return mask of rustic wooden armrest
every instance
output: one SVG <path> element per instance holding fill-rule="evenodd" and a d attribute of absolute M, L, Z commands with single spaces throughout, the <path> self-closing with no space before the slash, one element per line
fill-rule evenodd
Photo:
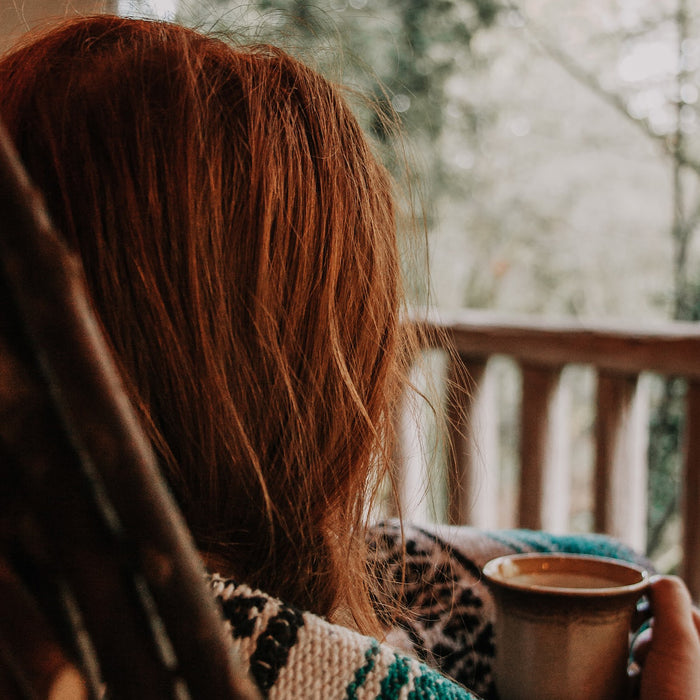
<path fill-rule="evenodd" d="M 203 567 L 186 526 L 161 477 L 153 453 L 126 396 L 97 321 L 90 308 L 81 264 L 52 226 L 40 193 L 32 186 L 4 129 L 0 126 L 0 418 L 0 475 L 3 485 L 0 507 L 0 556 L 12 567 L 82 672 L 92 697 L 100 697 L 106 684 L 110 698 L 234 698 L 255 696 L 235 657 L 215 603 L 205 583 Z M 17 674 L 5 663 L 0 675 Z"/>

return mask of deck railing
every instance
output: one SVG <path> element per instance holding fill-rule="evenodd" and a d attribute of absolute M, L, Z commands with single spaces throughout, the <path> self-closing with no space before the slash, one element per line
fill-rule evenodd
<path fill-rule="evenodd" d="M 646 541 L 649 416 L 648 373 L 687 380 L 681 495 L 681 571 L 697 601 L 700 597 L 700 324 L 678 323 L 639 327 L 549 321 L 536 318 L 507 318 L 487 312 L 461 311 L 422 321 L 426 345 L 439 348 L 450 343 L 456 352 L 448 356 L 447 415 L 452 447 L 448 452 L 446 520 L 453 523 L 493 526 L 491 514 L 503 507 L 492 482 L 498 478 L 491 457 L 497 415 L 490 383 L 490 359 L 505 355 L 516 361 L 521 377 L 519 475 L 514 522 L 519 527 L 567 531 L 571 496 L 570 447 L 566 429 L 567 399 L 561 372 L 570 365 L 592 366 L 596 375 L 594 439 L 593 531 L 611 534 L 643 551 Z M 405 479 L 411 481 L 411 458 L 400 459 Z M 464 385 L 464 368 L 469 376 L 468 387 Z"/>

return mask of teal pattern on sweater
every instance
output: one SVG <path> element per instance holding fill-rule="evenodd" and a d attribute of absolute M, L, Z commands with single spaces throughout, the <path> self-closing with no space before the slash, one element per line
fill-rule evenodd
<path fill-rule="evenodd" d="M 639 555 L 632 549 L 609 536 L 593 534 L 557 535 L 539 531 L 522 529 L 518 530 L 488 531 L 484 535 L 502 543 L 517 553 L 532 552 L 559 552 L 573 554 L 603 556 L 633 562 L 639 561 Z"/>

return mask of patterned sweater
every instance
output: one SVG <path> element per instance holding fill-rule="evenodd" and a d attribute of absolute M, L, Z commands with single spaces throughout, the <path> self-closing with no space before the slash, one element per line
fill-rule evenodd
<path fill-rule="evenodd" d="M 491 668 L 494 655 L 493 605 L 490 593 L 481 579 L 481 568 L 491 558 L 514 552 L 564 552 L 602 555 L 648 564 L 631 550 L 610 538 L 598 535 L 555 535 L 523 530 L 485 532 L 467 527 L 432 526 L 428 527 L 404 526 L 406 553 L 403 571 L 400 527 L 394 521 L 380 524 L 371 531 L 369 544 L 384 588 L 380 594 L 398 600 L 408 613 L 392 621 L 385 641 L 380 642 L 287 605 L 277 599 L 215 575 L 210 581 L 239 653 L 264 698 L 292 700 L 361 700 L 375 698 L 382 700 L 462 700 L 495 699 Z"/>

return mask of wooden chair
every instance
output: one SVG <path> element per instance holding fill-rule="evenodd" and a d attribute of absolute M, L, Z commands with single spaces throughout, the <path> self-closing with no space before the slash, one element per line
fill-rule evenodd
<path fill-rule="evenodd" d="M 204 570 L 186 526 L 159 473 L 153 453 L 126 396 L 97 321 L 89 306 L 81 265 L 52 226 L 40 193 L 32 186 L 4 129 L 0 126 L 0 436 L 0 695 L 4 698 L 73 697 L 109 698 L 249 698 L 257 695 L 241 670 L 204 577 Z"/>

